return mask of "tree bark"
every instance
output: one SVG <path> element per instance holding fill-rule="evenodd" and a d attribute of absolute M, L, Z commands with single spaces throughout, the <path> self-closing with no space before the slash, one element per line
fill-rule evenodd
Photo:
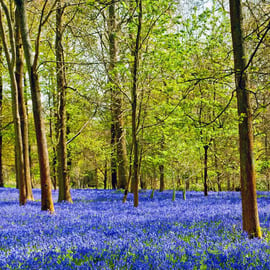
<path fill-rule="evenodd" d="M 256 183 L 253 154 L 253 140 L 252 119 L 252 115 L 250 103 L 250 97 L 248 89 L 249 80 L 248 79 L 248 75 L 246 71 L 246 57 L 243 34 L 243 25 L 242 4 L 242 0 L 230 0 L 230 11 L 231 29 L 234 59 L 235 81 L 236 86 L 239 121 L 240 160 L 240 178 L 241 186 L 242 208 L 242 212 L 243 230 L 247 232 L 250 238 L 255 237 L 261 238 L 262 236 L 260 228 L 257 204 Z"/>
<path fill-rule="evenodd" d="M 57 175 L 56 171 L 57 171 L 56 167 L 57 163 L 57 153 L 55 145 L 54 147 L 54 143 L 53 136 L 54 136 L 53 131 L 53 120 L 54 112 L 53 114 L 54 108 L 53 109 L 50 103 L 51 97 L 49 94 L 49 101 L 50 111 L 49 128 L 50 130 L 49 135 L 51 142 L 53 146 L 51 165 L 51 179 L 54 190 L 58 189 L 57 188 Z"/>
<path fill-rule="evenodd" d="M 117 173 L 117 134 L 116 136 L 117 131 L 116 122 L 117 122 L 116 115 L 116 100 L 115 102 L 116 91 L 114 83 L 115 78 L 114 73 L 114 69 L 116 61 L 116 51 L 115 32 L 114 34 L 115 28 L 115 3 L 113 0 L 111 4 L 109 7 L 109 19 L 108 23 L 109 35 L 109 55 L 110 59 L 109 70 L 108 69 L 109 74 L 108 74 L 111 91 L 111 175 L 112 187 L 113 189 L 117 189 L 118 184 Z"/>
<path fill-rule="evenodd" d="M 204 145 L 204 196 L 208 196 L 208 186 L 207 182 L 208 178 L 208 153 L 209 145 Z"/>
<path fill-rule="evenodd" d="M 59 195 L 58 200 L 59 202 L 64 201 L 72 202 L 70 191 L 70 187 L 68 174 L 67 161 L 67 147 L 66 138 L 67 134 L 66 121 L 66 81 L 65 76 L 64 53 L 62 44 L 63 28 L 62 17 L 64 10 L 62 6 L 62 0 L 57 0 L 56 19 L 56 36 L 55 41 L 56 63 L 56 70 L 57 86 L 58 100 L 57 127 L 58 131 L 57 154 L 57 172 L 59 187 Z"/>
<path fill-rule="evenodd" d="M 24 167 L 25 175 L 26 197 L 27 200 L 34 200 L 32 191 L 31 172 L 30 168 L 29 147 L 29 138 L 28 123 L 28 119 L 24 94 L 23 79 L 24 75 L 23 68 L 23 61 L 21 37 L 19 27 L 17 9 L 15 12 L 15 33 L 16 55 L 16 65 L 15 74 L 17 86 L 18 94 L 19 111 L 21 124 L 21 130 L 23 149 Z"/>
<path fill-rule="evenodd" d="M 159 191 L 161 192 L 164 191 L 165 187 L 164 178 L 164 165 L 162 164 L 159 165 L 160 179 L 160 187 Z"/>
<path fill-rule="evenodd" d="M 137 32 L 135 46 L 133 56 L 134 54 L 134 59 L 132 76 L 133 76 L 131 96 L 132 98 L 132 127 L 133 161 L 133 165 L 134 189 L 134 207 L 138 207 L 139 200 L 138 189 L 139 185 L 138 158 L 138 150 L 137 127 L 137 103 L 138 81 L 139 58 L 140 46 L 141 37 L 142 19 L 142 0 L 136 0 L 136 4 L 138 9 L 138 17 Z"/>
<path fill-rule="evenodd" d="M 221 174 L 219 170 L 218 158 L 217 153 L 216 141 L 214 139 L 213 143 L 214 151 L 214 162 L 216 174 L 216 178 L 218 190 L 220 193 L 222 190 L 221 179 L 220 175 L 221 177 Z"/>
<path fill-rule="evenodd" d="M 42 114 L 41 95 L 36 63 L 32 56 L 32 52 L 27 21 L 25 5 L 25 0 L 15 0 L 15 3 L 18 10 L 20 27 L 21 31 L 23 45 L 25 58 L 28 70 L 32 100 L 35 127 L 39 160 L 40 177 L 41 187 L 41 210 L 49 211 L 54 213 L 54 207 L 52 198 L 50 173 L 46 134 L 45 133 L 45 126 Z M 36 61 L 38 51 L 36 51 Z"/>
<path fill-rule="evenodd" d="M 112 123 L 114 126 L 115 137 L 112 140 L 112 148 L 116 153 L 117 184 L 118 188 L 125 188 L 128 180 L 128 162 L 126 146 L 126 138 L 124 129 L 123 114 L 122 106 L 123 100 L 122 94 L 118 87 L 119 80 L 116 68 L 117 58 L 118 52 L 118 48 L 116 36 L 116 14 L 115 10 L 116 6 L 116 0 L 113 0 L 109 7 L 109 18 L 108 22 L 109 38 L 109 50 L 110 62 L 108 72 L 109 81 L 111 89 L 111 113 Z"/>
<path fill-rule="evenodd" d="M 113 189 L 117 189 L 117 166 L 116 149 L 116 145 L 115 141 L 116 141 L 115 123 L 112 122 L 111 125 L 111 177 L 112 187 Z M 112 111 L 112 108 L 111 109 Z"/>
<path fill-rule="evenodd" d="M 105 160 L 104 171 L 104 182 L 103 180 L 104 185 L 104 189 L 107 189 L 107 181 L 108 175 L 107 164 L 107 160 Z"/>
<path fill-rule="evenodd" d="M 118 165 L 117 163 L 118 174 L 118 178 L 119 182 L 118 187 L 123 189 L 126 187 L 128 180 L 128 162 L 126 144 L 126 139 L 125 132 L 123 128 L 123 124 L 122 113 L 121 111 L 119 115 L 118 113 L 118 122 L 116 135 L 117 141 L 117 157 Z"/>
<path fill-rule="evenodd" d="M 160 187 L 159 191 L 161 192 L 165 190 L 165 186 L 164 173 L 164 164 L 160 164 L 159 166 L 160 178 Z M 161 143 L 160 150 L 162 151 L 164 150 L 164 146 L 165 140 L 164 134 L 162 134 Z"/>
<path fill-rule="evenodd" d="M 2 159 L 3 149 L 3 144 L 2 127 L 2 113 L 3 95 L 3 74 L 2 57 L 2 43 L 0 43 L 0 187 L 4 187 L 3 169 Z"/>
<path fill-rule="evenodd" d="M 72 161 L 71 149 L 68 144 L 67 142 L 67 168 L 68 172 L 70 172 L 71 171 Z M 68 137 L 71 132 L 70 126 L 69 123 L 70 115 L 66 110 L 66 138 L 68 138 Z M 68 176 L 68 180 L 70 186 L 71 185 L 70 178 L 70 173 L 68 173 L 67 178 Z"/>
<path fill-rule="evenodd" d="M 231 177 L 230 173 L 228 173 L 227 178 L 227 191 L 231 191 L 231 179 L 230 181 Z"/>
<path fill-rule="evenodd" d="M 15 42 L 14 37 L 13 28 L 7 6 L 1 0 L 1 4 L 5 12 L 8 23 L 9 32 L 10 48 L 8 48 L 5 33 L 3 26 L 2 17 L 2 13 L 0 13 L 0 33 L 4 50 L 9 72 L 11 86 L 12 106 L 12 111 L 14 124 L 15 136 L 15 149 L 16 177 L 18 179 L 19 189 L 19 201 L 20 205 L 26 204 L 26 196 L 25 175 L 24 166 L 23 147 L 21 129 L 21 124 L 20 120 L 19 107 L 18 92 L 15 75 Z M 9 50 L 11 52 L 11 56 L 10 54 Z"/>

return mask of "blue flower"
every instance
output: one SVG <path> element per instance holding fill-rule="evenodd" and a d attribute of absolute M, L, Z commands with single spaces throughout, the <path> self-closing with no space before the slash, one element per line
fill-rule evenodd
<path fill-rule="evenodd" d="M 172 191 L 167 191 L 160 193 L 155 193 L 154 199 L 150 199 L 151 191 L 140 192 L 140 208 L 134 208 L 131 193 L 126 204 L 121 203 L 123 194 L 110 190 L 71 190 L 74 204 L 62 203 L 55 203 L 56 215 L 40 211 L 40 204 L 32 201 L 23 207 L 18 207 L 18 190 L 5 188 L 0 190 L 0 209 L 1 213 L 0 226 L 0 269 L 139 269 L 198 269 L 202 268 L 213 269 L 270 269 L 269 259 L 270 255 L 269 241 L 263 240 L 249 240 L 246 234 L 242 233 L 241 218 L 241 199 L 238 192 L 210 192 L 207 199 L 199 192 L 187 192 L 187 201 L 182 200 L 180 192 L 176 192 L 176 200 L 172 202 Z M 258 198 L 260 220 L 265 235 L 269 235 L 270 210 L 269 205 L 269 193 L 264 193 Z M 40 198 L 40 190 L 34 189 L 35 198 Z M 57 200 L 57 192 L 53 192 L 53 199 Z"/>

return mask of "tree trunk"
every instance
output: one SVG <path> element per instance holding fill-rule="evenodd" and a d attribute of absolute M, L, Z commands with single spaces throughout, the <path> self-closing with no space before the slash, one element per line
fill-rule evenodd
<path fill-rule="evenodd" d="M 99 187 L 98 171 L 97 165 L 95 161 L 95 164 L 94 177 L 96 185 L 96 189 L 100 188 Z"/>
<path fill-rule="evenodd" d="M 111 177 L 112 187 L 113 189 L 117 189 L 117 168 L 116 150 L 116 145 L 115 141 L 116 139 L 115 124 L 113 123 L 111 123 Z"/>
<path fill-rule="evenodd" d="M 103 180 L 104 185 L 104 189 L 107 189 L 107 180 L 108 176 L 107 169 L 107 160 L 105 160 L 104 173 L 104 182 Z"/>
<path fill-rule="evenodd" d="M 185 190 L 188 191 L 190 190 L 190 179 L 189 176 L 186 180 L 185 178 Z"/>
<path fill-rule="evenodd" d="M 2 125 L 2 113 L 3 95 L 3 77 L 2 54 L 2 44 L 0 41 L 0 187 L 4 187 L 3 169 L 2 158 L 3 150 L 3 146 Z"/>
<path fill-rule="evenodd" d="M 26 197 L 27 200 L 34 200 L 32 191 L 31 172 L 30 168 L 29 147 L 29 139 L 28 122 L 28 118 L 24 94 L 23 79 L 24 75 L 23 70 L 23 61 L 21 37 L 19 27 L 17 9 L 15 12 L 15 33 L 16 55 L 16 65 L 15 74 L 17 86 L 18 94 L 19 111 L 21 124 L 21 131 L 23 148 L 24 166 L 25 175 Z"/>
<path fill-rule="evenodd" d="M 235 182 L 235 176 L 233 173 L 232 178 L 232 186 L 231 190 L 234 191 L 236 191 Z"/>
<path fill-rule="evenodd" d="M 164 164 L 160 164 L 159 166 L 160 178 L 160 187 L 159 191 L 161 192 L 165 190 L 164 172 Z M 163 157 L 163 153 L 162 153 L 164 149 L 165 140 L 164 133 L 163 135 L 162 133 L 161 142 L 160 148 L 162 157 Z M 163 133 L 163 131 L 161 132 Z"/>
<path fill-rule="evenodd" d="M 53 129 L 54 123 L 54 118 L 56 114 L 55 109 L 56 98 L 55 97 L 55 92 L 53 89 L 53 93 L 49 92 L 48 97 L 48 101 L 50 110 L 49 125 L 49 136 L 53 150 L 52 151 L 51 166 L 50 164 L 51 172 L 51 179 L 54 190 L 58 189 L 57 188 L 57 168 L 56 170 L 57 162 L 57 155 L 56 148 L 54 142 L 54 127 Z M 51 83 L 50 87 L 51 86 L 53 88 Z M 54 76 L 52 75 L 51 75 L 52 77 Z"/>
<path fill-rule="evenodd" d="M 70 191 L 70 187 L 68 173 L 67 162 L 67 158 L 66 127 L 66 83 L 65 76 L 64 53 L 62 43 L 63 30 L 62 21 L 62 17 L 64 10 L 62 6 L 62 0 L 57 0 L 56 19 L 56 36 L 55 41 L 56 63 L 56 69 L 57 87 L 58 99 L 57 126 L 58 133 L 57 150 L 57 172 L 59 187 L 59 195 L 58 200 L 59 202 L 63 201 L 72 202 Z"/>
<path fill-rule="evenodd" d="M 112 108 L 111 111 L 112 123 L 114 124 L 115 132 L 115 137 L 112 143 L 116 145 L 112 145 L 113 149 L 116 149 L 117 169 L 117 184 L 118 188 L 125 188 L 128 180 L 128 162 L 126 146 L 126 139 L 125 132 L 123 126 L 124 125 L 123 120 L 122 99 L 123 99 L 121 91 L 118 88 L 118 84 L 119 80 L 117 72 L 115 68 L 117 61 L 118 49 L 116 37 L 116 17 L 115 10 L 116 0 L 113 0 L 109 7 L 109 18 L 108 22 L 109 36 L 109 48 L 110 62 L 108 70 L 108 74 L 111 90 L 111 104 Z"/>
<path fill-rule="evenodd" d="M 268 137 L 268 127 L 267 122 L 268 122 L 266 117 L 263 117 L 263 120 L 265 128 L 264 132 L 265 136 L 264 140 L 265 154 L 265 161 L 267 161 L 268 163 L 269 158 L 269 154 Z M 267 187 L 267 191 L 269 191 L 269 169 L 267 166 L 265 174 L 265 182 Z M 264 104 L 266 104 L 266 101 L 264 96 Z"/>
<path fill-rule="evenodd" d="M 216 142 L 214 139 L 213 143 L 214 151 L 214 161 L 216 174 L 216 178 L 218 190 L 220 192 L 222 191 L 221 180 L 221 174 L 219 170 L 219 166 L 218 162 L 217 151 Z"/>
<path fill-rule="evenodd" d="M 67 168 L 68 172 L 69 172 L 71 171 L 72 161 L 71 149 L 67 143 Z M 69 123 L 70 115 L 67 111 L 66 113 L 66 135 L 67 139 L 68 137 L 71 132 Z M 69 175 L 67 175 L 69 184 L 71 185 L 70 178 L 70 173 L 67 174 Z"/>
<path fill-rule="evenodd" d="M 208 153 L 209 145 L 204 145 L 204 195 L 207 196 L 208 196 L 208 186 L 207 182 L 208 178 Z"/>
<path fill-rule="evenodd" d="M 231 29 L 234 57 L 235 83 L 236 84 L 237 100 L 239 120 L 240 161 L 240 178 L 241 186 L 242 210 L 243 230 L 247 232 L 250 238 L 255 237 L 261 238 L 262 236 L 260 228 L 257 204 L 256 186 L 256 182 L 253 155 L 253 140 L 252 119 L 252 115 L 250 103 L 250 98 L 248 88 L 248 75 L 246 71 L 246 57 L 243 34 L 243 27 L 242 4 L 242 0 L 230 0 L 230 9 Z"/>
<path fill-rule="evenodd" d="M 27 128 L 28 135 L 27 133 L 28 139 L 28 149 L 29 161 L 30 179 L 31 187 L 33 190 L 34 186 L 34 175 L 32 171 L 32 167 L 31 150 L 31 146 L 29 138 L 29 121 L 27 122 L 28 124 Z M 28 101 L 27 97 L 26 92 L 26 90 L 24 94 L 25 104 L 25 108 L 26 112 L 27 120 L 29 119 L 28 106 L 27 107 Z M 27 81 L 26 74 L 24 71 L 23 76 L 24 76 L 23 80 L 24 84 L 24 89 L 27 89 Z"/>
<path fill-rule="evenodd" d="M 159 190 L 160 192 L 164 191 L 165 187 L 164 176 L 164 165 L 162 164 L 159 165 L 160 179 L 160 188 Z"/>
<path fill-rule="evenodd" d="M 15 152 L 16 174 L 16 179 L 18 179 L 19 189 L 19 201 L 20 205 L 24 205 L 26 202 L 26 196 L 25 175 L 24 166 L 23 147 L 19 109 L 18 91 L 16 82 L 15 73 L 15 42 L 14 38 L 13 29 L 7 8 L 3 2 L 1 2 L 2 7 L 4 8 L 8 23 L 9 30 L 10 46 L 12 48 L 8 48 L 5 33 L 3 27 L 2 16 L 2 12 L 0 15 L 0 33 L 7 62 L 10 79 L 11 86 L 12 106 L 12 111 L 14 124 L 15 134 Z M 11 57 L 10 54 L 10 50 L 11 52 Z"/>
<path fill-rule="evenodd" d="M 129 158 L 130 158 L 129 163 L 129 168 L 128 181 L 126 185 L 123 199 L 123 203 L 125 203 L 127 199 L 129 189 L 130 185 L 130 184 L 132 181 L 132 158 L 133 150 L 131 147 Z"/>
<path fill-rule="evenodd" d="M 56 169 L 57 165 L 57 152 L 56 147 L 53 147 L 52 160 L 52 181 L 53 189 L 56 190 L 57 190 L 57 167 Z"/>
<path fill-rule="evenodd" d="M 138 207 L 139 200 L 138 191 L 139 184 L 138 169 L 138 150 L 137 127 L 137 102 L 138 80 L 139 59 L 140 43 L 141 38 L 142 16 L 142 0 L 136 0 L 136 4 L 139 10 L 138 11 L 138 18 L 137 33 L 134 51 L 133 53 L 134 57 L 134 60 L 132 74 L 133 78 L 132 85 L 132 90 L 131 94 L 132 100 L 132 132 L 133 152 L 133 165 L 134 189 L 134 207 Z"/>
<path fill-rule="evenodd" d="M 23 45 L 25 58 L 28 70 L 32 100 L 36 135 L 37 144 L 39 160 L 40 175 L 41 189 L 41 210 L 49 210 L 50 212 L 54 212 L 54 207 L 52 198 L 51 187 L 49 160 L 45 130 L 45 126 L 42 114 L 41 95 L 40 90 L 39 79 L 37 71 L 36 62 L 34 62 L 32 55 L 32 50 L 30 40 L 26 14 L 25 4 L 25 0 L 15 0 L 15 3 L 18 10 L 20 27 L 21 31 Z M 36 52 L 36 58 L 38 53 Z"/>
<path fill-rule="evenodd" d="M 230 180 L 231 176 L 228 172 L 227 179 L 227 191 L 231 191 L 231 181 Z"/>
<path fill-rule="evenodd" d="M 125 132 L 123 128 L 123 124 L 122 113 L 119 109 L 118 120 L 118 125 L 116 125 L 117 129 L 116 135 L 117 143 L 117 157 L 118 181 L 118 188 L 122 188 L 123 190 L 126 186 L 128 181 L 128 162 L 126 144 L 126 139 Z"/>

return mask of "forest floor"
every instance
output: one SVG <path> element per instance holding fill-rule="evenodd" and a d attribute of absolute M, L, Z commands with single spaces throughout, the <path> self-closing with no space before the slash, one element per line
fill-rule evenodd
<path fill-rule="evenodd" d="M 249 240 L 247 236 L 241 229 L 241 205 L 240 192 L 210 192 L 208 197 L 204 197 L 202 192 L 187 192 L 185 201 L 182 197 L 182 192 L 176 192 L 176 197 L 173 202 L 173 191 L 157 192 L 151 197 L 151 191 L 141 191 L 139 195 L 139 208 L 134 208 L 132 194 L 128 195 L 127 203 L 122 203 L 123 195 L 121 191 L 105 190 L 71 190 L 74 204 L 64 203 L 57 203 L 58 194 L 54 190 L 53 195 L 55 203 L 55 215 L 40 211 L 40 190 L 34 189 L 35 202 L 29 202 L 26 206 L 20 207 L 18 203 L 18 190 L 10 188 L 0 188 L 0 269 L 141 269 L 266 269 L 270 269 L 270 192 L 258 192 L 258 201 L 260 220 L 264 236 L 262 240 L 255 239 Z"/>

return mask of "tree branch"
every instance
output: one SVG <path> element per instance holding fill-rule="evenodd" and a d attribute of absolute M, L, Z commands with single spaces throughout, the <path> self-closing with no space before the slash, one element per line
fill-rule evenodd
<path fill-rule="evenodd" d="M 246 70 L 247 70 L 256 54 L 259 48 L 266 36 L 270 29 L 270 22 L 269 22 L 263 35 L 259 41 L 255 49 L 251 55 L 249 60 L 247 64 L 243 70 L 241 75 L 241 77 Z"/>
<path fill-rule="evenodd" d="M 37 37 L 35 43 L 36 47 L 35 48 L 35 54 L 33 64 L 33 68 L 35 69 L 37 68 L 37 64 L 39 55 L 40 43 L 40 39 L 42 27 L 47 21 L 53 11 L 54 8 L 57 2 L 57 0 L 55 0 L 49 11 L 44 20 L 43 19 L 45 11 L 46 6 L 48 2 L 48 0 L 45 0 L 45 2 L 42 9 L 40 18 L 38 30 Z"/>
<path fill-rule="evenodd" d="M 14 37 L 13 28 L 10 15 L 8 8 L 4 2 L 3 0 L 0 0 L 2 6 L 5 13 L 8 25 L 9 38 L 10 42 L 11 49 L 11 53 L 12 59 L 11 57 L 10 62 L 11 66 L 14 66 L 15 62 L 15 54 L 16 56 L 15 50 L 15 46 Z"/>

